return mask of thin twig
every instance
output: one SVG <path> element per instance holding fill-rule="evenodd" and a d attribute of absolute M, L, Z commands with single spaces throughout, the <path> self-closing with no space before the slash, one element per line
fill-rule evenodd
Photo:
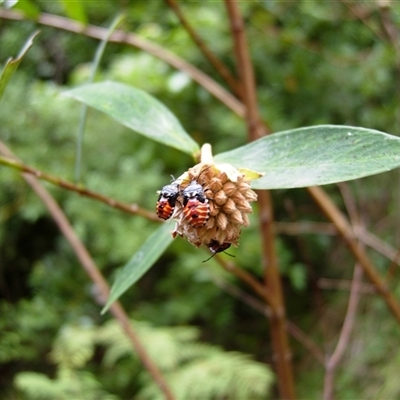
<path fill-rule="evenodd" d="M 353 227 L 353 229 L 358 239 L 365 238 L 371 242 L 373 236 L 371 233 L 368 237 L 368 232 L 366 231 L 365 226 L 361 223 L 361 219 L 357 212 L 354 199 L 350 192 L 349 185 L 345 182 L 337 184 L 340 190 L 351 220 Z M 389 258 L 392 261 L 387 271 L 385 281 L 388 282 L 388 279 L 393 275 L 394 269 L 400 262 L 400 250 L 397 250 L 397 252 L 393 249 Z M 378 242 L 376 239 L 373 243 L 386 244 L 378 238 L 375 238 L 380 240 Z M 387 246 L 381 246 L 380 249 L 387 249 Z M 365 240 L 361 242 L 365 244 Z"/>
<path fill-rule="evenodd" d="M 322 289 L 335 290 L 339 290 L 350 291 L 352 287 L 352 281 L 348 280 L 330 279 L 324 278 L 320 278 L 317 282 L 318 287 Z M 378 293 L 374 285 L 367 283 L 361 283 L 359 286 L 359 290 L 360 294 L 364 294 L 369 295 Z"/>
<path fill-rule="evenodd" d="M 189 23 L 185 17 L 178 4 L 175 0 L 165 0 L 169 7 L 174 11 L 184 29 L 185 29 L 201 51 L 206 58 L 219 74 L 225 81 L 230 87 L 238 98 L 241 98 L 241 91 L 239 85 L 236 78 L 232 74 L 229 70 L 209 48 Z"/>
<path fill-rule="evenodd" d="M 337 235 L 338 231 L 335 227 L 335 223 L 324 223 L 308 221 L 299 221 L 297 222 L 275 222 L 275 229 L 276 233 L 284 235 L 295 235 L 310 234 Z M 360 242 L 368 246 L 387 258 L 392 261 L 392 266 L 396 265 L 400 267 L 400 250 L 393 247 L 388 243 L 384 241 L 380 238 L 362 227 L 360 227 L 357 232 L 357 237 Z"/>
<path fill-rule="evenodd" d="M 392 264 L 396 264 L 396 265 L 400 266 L 399 251 L 383 240 L 377 236 L 370 232 L 366 230 L 358 231 L 358 239 L 364 244 L 370 247 L 392 261 Z"/>
<path fill-rule="evenodd" d="M 227 271 L 234 275 L 239 279 L 249 286 L 256 294 L 268 304 L 271 308 L 276 309 L 277 306 L 274 299 L 269 291 L 252 275 L 245 270 L 236 266 L 233 262 L 222 259 L 218 254 L 216 257 L 220 265 Z"/>
<path fill-rule="evenodd" d="M 224 291 L 248 306 L 259 313 L 265 316 L 270 317 L 271 313 L 270 307 L 265 305 L 265 302 L 261 301 L 249 294 L 245 292 L 233 284 L 211 272 L 210 274 L 211 279 L 215 285 Z"/>
<path fill-rule="evenodd" d="M 370 23 L 366 17 L 360 12 L 360 8 L 358 6 L 362 3 L 357 3 L 349 1 L 341 0 L 339 0 L 350 12 L 352 14 L 357 18 L 375 35 L 384 43 L 388 43 L 384 35 L 383 35 L 377 30 L 375 25 L 374 23 Z"/>
<path fill-rule="evenodd" d="M 328 196 L 320 187 L 310 187 L 308 189 L 309 193 L 325 214 L 335 225 L 337 227 L 338 231 L 363 269 L 367 277 L 375 286 L 396 319 L 400 322 L 400 305 L 392 294 L 372 263 L 367 256 L 364 249 L 361 248 L 348 221 L 345 217 Z"/>
<path fill-rule="evenodd" d="M 144 209 L 135 204 L 128 204 L 120 202 L 96 192 L 90 190 L 85 188 L 81 185 L 76 185 L 70 182 L 49 174 L 43 172 L 12 158 L 0 156 L 0 164 L 19 170 L 19 171 L 33 175 L 37 178 L 48 182 L 60 187 L 77 193 L 83 196 L 91 198 L 101 202 L 111 207 L 115 208 L 133 215 L 138 215 L 146 218 L 151 221 L 160 222 L 160 220 L 155 213 Z"/>
<path fill-rule="evenodd" d="M 286 329 L 285 308 L 275 246 L 273 211 L 272 201 L 269 191 L 258 191 L 259 216 L 262 241 L 264 275 L 265 285 L 277 307 L 271 306 L 271 314 L 270 321 L 273 352 L 273 357 L 275 361 L 278 378 L 278 386 L 281 397 L 287 399 L 295 399 L 294 381 L 292 367 L 292 359 Z M 243 19 L 236 0 L 225 0 L 231 28 L 239 77 L 242 88 L 244 102 L 246 111 L 245 116 L 248 132 L 248 136 L 251 141 L 261 137 L 268 133 L 259 116 L 255 80 L 246 37 Z"/>
<path fill-rule="evenodd" d="M 334 379 L 336 370 L 342 358 L 350 340 L 350 337 L 353 329 L 360 292 L 360 286 L 363 274 L 362 268 L 357 264 L 354 269 L 352 284 L 346 315 L 340 335 L 335 349 L 331 356 L 328 359 L 325 365 L 326 371 L 324 379 L 324 385 L 323 396 L 324 400 L 332 400 L 334 397 Z"/>
<path fill-rule="evenodd" d="M 82 266 L 99 291 L 99 300 L 104 303 L 108 297 L 110 291 L 109 286 L 97 267 L 89 253 L 76 234 L 61 208 L 50 194 L 40 183 L 32 173 L 22 173 L 23 177 L 36 193 L 46 206 L 52 217 L 62 233 L 71 246 Z M 170 400 L 174 400 L 174 396 L 157 366 L 150 358 L 135 332 L 127 314 L 120 303 L 117 300 L 110 308 L 110 312 L 117 320 L 132 344 L 142 362 L 166 398 Z M 10 150 L 0 140 L 0 152 L 10 158 L 14 156 Z"/>
<path fill-rule="evenodd" d="M 398 249 L 398 250 L 390 265 L 389 266 L 385 279 L 386 283 L 387 282 L 391 279 L 392 279 L 395 273 L 396 266 L 399 266 L 400 264 L 400 249 Z"/>
<path fill-rule="evenodd" d="M 275 221 L 275 230 L 277 234 L 289 235 L 293 235 L 295 236 L 304 234 L 329 235 L 337 235 L 337 231 L 333 223 L 324 223 L 311 221 L 307 221 L 287 222 Z"/>
<path fill-rule="evenodd" d="M 358 231 L 361 224 L 361 220 L 356 203 L 355 199 L 351 192 L 348 182 L 342 182 L 337 184 L 339 189 L 349 216 L 351 222 L 355 231 Z"/>
<path fill-rule="evenodd" d="M 110 35 L 109 42 L 126 44 L 140 49 L 159 58 L 177 69 L 184 72 L 200 85 L 203 87 L 239 116 L 244 117 L 244 105 L 214 80 L 191 64 L 187 62 L 173 53 L 158 45 L 142 38 L 131 32 L 129 33 L 120 30 L 116 30 Z M 35 20 L 37 23 L 67 31 L 86 35 L 86 36 L 102 40 L 107 34 L 107 29 L 88 24 L 88 26 L 80 23 L 60 16 L 42 13 Z M 17 11 L 7 10 L 0 7 L 0 18 L 12 20 L 25 20 L 26 18 L 23 13 Z"/>
<path fill-rule="evenodd" d="M 270 307 L 267 306 L 262 302 L 224 279 L 211 273 L 210 276 L 215 285 L 254 310 L 267 317 L 270 317 L 271 313 Z M 312 354 L 321 365 L 325 365 L 325 358 L 322 351 L 312 339 L 295 324 L 291 321 L 287 321 L 286 328 L 289 333 Z"/>
<path fill-rule="evenodd" d="M 286 328 L 288 332 L 312 354 L 321 365 L 325 365 L 325 357 L 322 351 L 318 345 L 303 331 L 295 324 L 287 319 Z"/>

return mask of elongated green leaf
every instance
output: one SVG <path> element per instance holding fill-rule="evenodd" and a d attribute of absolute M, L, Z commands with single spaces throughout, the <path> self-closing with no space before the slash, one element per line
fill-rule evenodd
<path fill-rule="evenodd" d="M 180 150 L 189 154 L 193 155 L 199 151 L 199 146 L 184 130 L 179 122 L 173 114 L 161 103 L 150 95 L 143 91 L 124 84 L 113 82 L 104 82 L 85 85 L 63 93 L 64 94 L 93 107 L 107 114 L 122 124 L 149 138 Z"/>
<path fill-rule="evenodd" d="M 16 58 L 9 58 L 6 63 L 0 75 L 0 100 L 7 85 L 26 53 L 32 45 L 34 39 L 39 32 L 37 31 L 31 35 L 25 43 L 20 52 Z"/>
<path fill-rule="evenodd" d="M 107 303 L 102 311 L 102 313 L 106 312 L 112 303 L 118 299 L 124 292 L 144 275 L 153 265 L 173 240 L 171 233 L 172 227 L 171 223 L 167 222 L 161 225 L 146 241 L 127 263 L 120 270 L 117 274 L 115 281 L 111 288 L 111 292 Z"/>
<path fill-rule="evenodd" d="M 266 173 L 262 178 L 252 181 L 252 187 L 256 189 L 271 189 L 303 187 L 326 184 L 349 180 L 367 176 L 390 170 L 400 166 L 400 138 L 374 130 L 358 127 L 327 125 L 323 125 L 286 131 L 264 137 L 234 150 L 214 156 L 216 162 L 228 162 L 238 168 L 243 167 Z"/>
<path fill-rule="evenodd" d="M 106 47 L 108 41 L 111 35 L 119 24 L 120 24 L 124 17 L 122 14 L 118 14 L 113 20 L 109 27 L 105 36 L 99 44 L 96 51 L 94 59 L 92 63 L 91 69 L 91 73 L 89 78 L 88 83 L 92 83 L 94 81 L 95 75 Z M 81 167 L 82 159 L 83 139 L 87 116 L 87 111 L 88 107 L 86 104 L 82 104 L 81 115 L 78 129 L 77 140 L 77 147 L 75 169 L 75 178 L 77 182 L 81 182 Z"/>

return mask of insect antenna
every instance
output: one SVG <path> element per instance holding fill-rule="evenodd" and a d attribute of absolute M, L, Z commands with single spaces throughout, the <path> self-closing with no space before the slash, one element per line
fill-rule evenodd
<path fill-rule="evenodd" d="M 218 253 L 220 252 L 216 252 L 214 253 L 210 256 L 210 257 L 203 261 L 201 262 L 204 263 L 208 261 L 212 258 Z M 235 257 L 235 255 L 230 254 L 224 251 L 223 252 L 223 253 L 231 257 Z"/>

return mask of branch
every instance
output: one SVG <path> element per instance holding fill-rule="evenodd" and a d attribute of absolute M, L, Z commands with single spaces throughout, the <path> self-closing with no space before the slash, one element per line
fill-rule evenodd
<path fill-rule="evenodd" d="M 105 302 L 109 295 L 110 289 L 105 279 L 100 272 L 89 253 L 76 234 L 62 210 L 52 196 L 48 192 L 30 172 L 21 174 L 45 205 L 62 233 L 71 246 L 82 266 L 99 291 L 101 302 Z M 166 398 L 170 400 L 175 400 L 173 395 L 157 366 L 150 358 L 135 332 L 130 322 L 127 314 L 119 302 L 115 302 L 110 308 L 110 312 L 117 320 L 132 344 L 142 362 Z M 0 152 L 6 156 L 11 158 L 15 157 L 11 151 L 0 141 Z"/>
<path fill-rule="evenodd" d="M 339 290 L 350 291 L 352 287 L 352 281 L 348 280 L 330 279 L 324 278 L 320 278 L 317 282 L 317 286 L 322 289 Z M 378 293 L 376 289 L 372 284 L 366 283 L 360 283 L 359 288 L 359 293 L 362 294 L 370 295 Z"/>
<path fill-rule="evenodd" d="M 244 292 L 239 288 L 220 277 L 211 274 L 211 278 L 215 285 L 254 310 L 265 316 L 270 317 L 271 315 L 271 310 L 263 303 L 252 296 Z M 287 321 L 286 328 L 289 333 L 312 354 L 321 365 L 325 365 L 325 358 L 322 351 L 310 337 L 291 321 Z"/>
<path fill-rule="evenodd" d="M 39 179 L 46 181 L 62 188 L 75 192 L 79 194 L 96 200 L 115 208 L 133 215 L 139 215 L 155 222 L 160 222 L 155 213 L 149 211 L 141 208 L 136 204 L 130 204 L 122 203 L 98 193 L 85 188 L 81 185 L 76 185 L 68 181 L 64 180 L 52 175 L 48 174 L 22 163 L 14 158 L 4 157 L 0 156 L 0 164 L 19 170 L 21 172 L 27 173 L 32 175 Z"/>
<path fill-rule="evenodd" d="M 275 222 L 275 229 L 276 233 L 286 235 L 314 234 L 333 235 L 337 235 L 338 232 L 333 223 L 325 223 L 310 221 L 300 221 L 296 222 Z M 362 227 L 357 230 L 357 239 L 363 244 L 368 246 L 387 258 L 392 261 L 392 266 L 396 265 L 400 266 L 400 250 L 396 249 L 386 242 L 377 236 Z"/>
<path fill-rule="evenodd" d="M 312 234 L 321 235 L 319 234 L 328 235 L 337 235 L 337 231 L 333 223 L 324 223 L 311 221 L 307 221 L 287 222 L 275 221 L 275 230 L 277 234 L 289 235 L 293 235 L 295 236 L 303 234 Z"/>
<path fill-rule="evenodd" d="M 275 300 L 271 293 L 249 273 L 245 270 L 238 267 L 233 263 L 229 261 L 226 261 L 217 255 L 217 259 L 221 266 L 227 271 L 235 276 L 246 284 L 262 299 L 273 309 L 277 309 L 277 305 Z"/>
<path fill-rule="evenodd" d="M 207 75 L 192 65 L 176 55 L 160 46 L 144 39 L 132 33 L 127 33 L 120 30 L 115 30 L 110 36 L 108 42 L 119 43 L 125 44 L 142 49 L 142 50 L 159 58 L 175 68 L 184 72 L 201 86 L 208 91 L 239 116 L 244 117 L 244 108 L 243 104 Z M 45 13 L 41 13 L 36 20 L 37 23 L 71 32 L 77 33 L 101 40 L 108 34 L 108 30 L 103 28 L 92 25 L 84 25 L 78 22 L 62 17 Z M 26 18 L 23 13 L 0 8 L 0 18 L 12 20 L 25 20 Z"/>
<path fill-rule="evenodd" d="M 285 308 L 282 289 L 278 267 L 278 262 L 275 247 L 275 243 L 272 200 L 269 191 L 258 191 L 260 227 L 262 239 L 263 261 L 265 285 L 277 307 L 271 307 L 271 331 L 272 343 L 278 378 L 278 386 L 281 397 L 287 399 L 295 399 L 295 392 L 291 358 L 291 352 L 289 347 L 286 329 Z M 244 23 L 236 0 L 225 0 L 234 42 L 236 61 L 242 89 L 246 113 L 245 117 L 247 125 L 249 140 L 254 140 L 268 133 L 259 116 L 254 75 L 245 33 Z"/>
<path fill-rule="evenodd" d="M 194 41 L 205 57 L 230 87 L 238 98 L 241 98 L 241 93 L 240 89 L 239 84 L 236 79 L 226 67 L 207 46 L 204 42 L 192 27 L 187 20 L 181 10 L 178 4 L 175 0 L 165 0 L 168 5 L 174 12 L 182 25 L 186 30 L 192 39 Z"/>
<path fill-rule="evenodd" d="M 336 370 L 343 356 L 350 339 L 354 324 L 357 307 L 359 298 L 360 288 L 363 272 L 362 268 L 358 265 L 355 265 L 354 271 L 346 316 L 343 325 L 335 350 L 328 359 L 325 365 L 326 371 L 324 381 L 324 385 L 323 400 L 332 400 L 334 393 L 334 378 Z"/>
<path fill-rule="evenodd" d="M 367 277 L 375 286 L 385 301 L 395 318 L 400 322 L 400 305 L 392 294 L 388 289 L 385 283 L 376 270 L 374 266 L 367 256 L 364 249 L 359 245 L 349 222 L 323 190 L 319 187 L 310 187 L 308 190 L 311 196 L 325 214 L 335 225 L 339 233 L 343 238 L 349 247 L 354 256 L 363 269 Z"/>

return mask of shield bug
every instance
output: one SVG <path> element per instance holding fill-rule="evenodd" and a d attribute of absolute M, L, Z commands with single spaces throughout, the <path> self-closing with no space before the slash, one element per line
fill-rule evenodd
<path fill-rule="evenodd" d="M 206 196 L 202 185 L 197 182 L 196 180 L 192 180 L 186 188 L 182 191 L 183 201 L 183 214 L 186 221 L 193 227 L 200 227 L 204 225 L 207 221 L 209 217 L 209 207 L 208 200 Z"/>
<path fill-rule="evenodd" d="M 211 250 L 212 255 L 207 259 L 202 262 L 205 262 L 209 260 L 214 257 L 217 253 L 224 252 L 228 255 L 232 257 L 234 257 L 234 256 L 230 254 L 225 252 L 225 250 L 229 248 L 231 245 L 231 243 L 229 243 L 225 242 L 221 244 L 216 240 L 213 239 L 208 245 L 210 252 Z"/>
<path fill-rule="evenodd" d="M 165 220 L 169 219 L 172 215 L 175 208 L 176 202 L 178 197 L 180 193 L 179 188 L 177 183 L 172 183 L 165 186 L 158 192 L 160 194 L 157 202 L 156 207 L 157 216 Z"/>

